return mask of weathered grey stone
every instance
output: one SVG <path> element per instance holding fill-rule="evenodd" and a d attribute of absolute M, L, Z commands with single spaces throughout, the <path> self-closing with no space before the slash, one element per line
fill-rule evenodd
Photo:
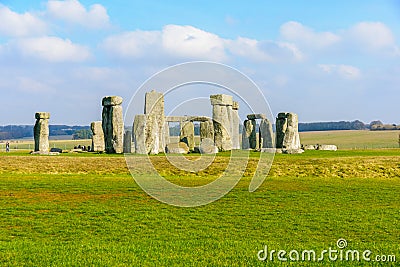
<path fill-rule="evenodd" d="M 239 128 L 240 120 L 238 111 L 239 107 L 239 106 L 238 102 L 234 101 L 233 102 L 232 110 L 231 127 L 232 131 L 231 135 L 232 143 L 232 149 L 240 149 L 240 137 Z"/>
<path fill-rule="evenodd" d="M 190 120 L 188 118 L 188 116 L 165 116 L 165 121 L 168 122 L 181 122 Z"/>
<path fill-rule="evenodd" d="M 204 154 L 214 154 L 218 153 L 218 147 L 214 145 L 214 143 L 213 139 L 207 138 L 206 138 L 202 140 L 199 147 L 198 146 L 199 152 L 199 153 Z"/>
<path fill-rule="evenodd" d="M 242 140 L 242 148 L 245 149 L 255 149 L 257 148 L 256 125 L 256 121 L 254 120 L 245 120 L 244 123 L 243 127 Z"/>
<path fill-rule="evenodd" d="M 180 141 L 186 143 L 188 146 L 190 151 L 193 151 L 194 149 L 195 142 L 194 139 L 194 123 L 190 121 L 186 121 L 181 124 Z"/>
<path fill-rule="evenodd" d="M 103 130 L 101 121 L 96 121 L 91 123 L 92 139 L 92 143 L 91 150 L 94 152 L 103 152 L 105 149 L 105 143 Z"/>
<path fill-rule="evenodd" d="M 304 152 L 304 150 L 300 149 L 282 149 L 282 152 L 285 154 L 300 154 Z"/>
<path fill-rule="evenodd" d="M 249 114 L 248 116 L 247 114 L 247 118 L 248 120 L 261 119 L 267 119 L 266 115 L 264 114 Z"/>
<path fill-rule="evenodd" d="M 260 121 L 259 130 L 259 139 L 260 143 L 259 147 L 262 148 L 274 148 L 273 139 L 273 134 L 272 125 L 268 119 L 263 119 Z"/>
<path fill-rule="evenodd" d="M 189 148 L 185 142 L 181 142 L 177 143 L 173 143 L 167 144 L 166 149 L 166 153 L 179 154 L 185 154 L 189 153 Z"/>
<path fill-rule="evenodd" d="M 276 148 L 282 148 L 288 150 L 296 150 L 301 149 L 300 139 L 298 131 L 298 119 L 297 114 L 293 113 L 279 113 L 276 120 Z"/>
<path fill-rule="evenodd" d="M 35 115 L 36 121 L 34 127 L 35 152 L 44 153 L 49 153 L 49 123 L 50 113 L 46 112 L 37 112 Z"/>
<path fill-rule="evenodd" d="M 124 153 L 131 153 L 132 151 L 132 132 L 130 131 L 125 131 L 124 138 Z"/>
<path fill-rule="evenodd" d="M 218 94 L 216 95 L 210 95 L 211 105 L 219 105 L 232 106 L 233 104 L 233 97 L 229 95 L 222 94 Z"/>
<path fill-rule="evenodd" d="M 133 134 L 135 146 L 135 153 L 142 154 L 159 154 L 159 140 L 158 129 L 159 129 L 157 121 L 155 114 L 151 114 L 143 115 L 145 114 L 135 115 L 133 126 Z"/>
<path fill-rule="evenodd" d="M 123 153 L 123 138 L 124 132 L 123 115 L 121 103 L 123 98 L 116 96 L 103 97 L 102 126 L 104 135 L 105 147 L 105 151 L 108 153 Z"/>
<path fill-rule="evenodd" d="M 123 98 L 119 96 L 107 96 L 102 99 L 102 106 L 114 106 L 121 105 L 123 101 Z"/>
<path fill-rule="evenodd" d="M 316 146 L 314 145 L 305 145 L 301 147 L 303 148 L 301 149 L 306 150 L 316 150 Z"/>
<path fill-rule="evenodd" d="M 232 133 L 232 105 L 233 103 L 232 96 L 226 95 L 211 95 L 210 97 L 211 103 L 213 107 L 213 113 L 214 135 L 214 141 L 216 146 L 218 147 L 219 151 L 230 151 L 232 148 L 232 141 L 231 137 Z"/>
<path fill-rule="evenodd" d="M 147 114 L 146 117 L 146 128 L 145 126 L 146 134 L 146 145 L 147 153 L 150 154 L 157 154 L 160 152 L 159 147 L 160 149 L 160 140 L 158 120 L 157 116 L 154 114 Z M 164 147 L 161 151 L 164 153 L 165 149 Z"/>
<path fill-rule="evenodd" d="M 154 114 L 157 121 L 158 128 L 159 144 L 159 149 L 157 149 L 161 152 L 165 152 L 165 148 L 166 142 L 164 132 L 165 117 L 164 106 L 164 97 L 163 93 L 153 90 L 151 91 L 146 93 L 145 96 L 145 102 L 144 113 L 147 114 Z"/>
<path fill-rule="evenodd" d="M 337 151 L 337 146 L 335 145 L 317 145 L 317 150 L 333 151 Z"/>
<path fill-rule="evenodd" d="M 210 120 L 206 120 L 208 121 L 201 121 L 200 124 L 200 141 L 202 141 L 207 138 L 213 140 L 214 140 L 214 129 L 213 122 Z"/>
<path fill-rule="evenodd" d="M 252 130 L 252 126 L 250 121 L 249 120 L 245 120 L 243 124 L 242 133 L 242 149 L 250 149 L 249 138 Z"/>

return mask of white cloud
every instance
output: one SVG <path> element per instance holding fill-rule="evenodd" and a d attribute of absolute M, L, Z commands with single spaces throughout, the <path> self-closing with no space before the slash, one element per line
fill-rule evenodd
<path fill-rule="evenodd" d="M 109 37 L 105 39 L 101 45 L 101 47 L 110 53 L 122 58 L 126 57 L 130 58 L 141 57 L 159 50 L 159 46 L 161 43 L 161 32 L 157 31 L 142 31 L 138 30 L 133 32 L 127 32 Z"/>
<path fill-rule="evenodd" d="M 260 42 L 254 39 L 252 39 L 241 37 L 239 37 L 235 40 L 228 40 L 227 39 L 226 44 L 230 52 L 235 55 L 242 57 L 246 57 L 256 61 L 271 61 L 273 60 L 272 56 L 268 54 L 260 48 Z"/>
<path fill-rule="evenodd" d="M 109 17 L 106 9 L 103 5 L 97 4 L 91 5 L 88 11 L 79 1 L 75 0 L 68 0 L 62 1 L 50 0 L 47 4 L 47 11 L 49 15 L 53 17 L 58 19 L 63 20 L 69 23 L 82 25 L 88 28 L 96 28 L 94 29 L 103 28 L 109 26 Z"/>
<path fill-rule="evenodd" d="M 167 25 L 163 27 L 162 36 L 162 43 L 163 47 L 169 54 L 181 57 L 185 57 L 199 59 L 215 60 L 222 61 L 226 58 L 223 39 L 216 35 L 191 26 Z"/>
<path fill-rule="evenodd" d="M 31 36 L 44 33 L 47 31 L 47 27 L 45 23 L 37 17 L 28 12 L 21 14 L 14 12 L 7 7 L 0 4 L 0 34 L 3 34 L 7 36 L 19 37 L 24 36 Z"/>
<path fill-rule="evenodd" d="M 234 40 L 222 38 L 215 34 L 201 30 L 192 26 L 168 25 L 160 31 L 142 31 L 138 30 L 111 36 L 105 39 L 100 46 L 111 55 L 121 58 L 136 58 L 160 56 L 190 59 L 224 61 L 229 60 L 229 55 L 248 59 L 257 62 L 274 62 L 300 60 L 304 59 L 301 51 L 293 44 L 285 42 L 263 41 L 241 37 Z"/>
<path fill-rule="evenodd" d="M 398 49 L 396 45 L 394 36 L 392 32 L 384 23 L 378 22 L 360 22 L 355 25 L 349 29 L 346 33 L 346 35 L 350 42 L 364 49 L 371 51 L 375 51 L 385 49 L 389 49 L 393 52 L 398 52 Z"/>
<path fill-rule="evenodd" d="M 298 22 L 292 21 L 283 24 L 280 28 L 280 33 L 283 39 L 304 45 L 314 48 L 323 48 L 334 44 L 340 41 L 340 36 L 336 34 L 329 32 L 316 32 L 312 29 L 305 26 Z"/>
<path fill-rule="evenodd" d="M 321 64 L 317 66 L 324 72 L 330 74 L 335 74 L 342 78 L 353 80 L 359 79 L 361 76 L 361 71 L 359 68 L 349 65 L 345 65 L 325 64 Z"/>
<path fill-rule="evenodd" d="M 56 37 L 40 37 L 38 38 L 27 38 L 21 39 L 16 41 L 16 46 L 20 54 L 24 56 L 32 57 L 44 60 L 51 62 L 79 62 L 87 60 L 91 56 L 88 48 L 80 45 L 74 44 L 68 39 L 63 39 Z"/>

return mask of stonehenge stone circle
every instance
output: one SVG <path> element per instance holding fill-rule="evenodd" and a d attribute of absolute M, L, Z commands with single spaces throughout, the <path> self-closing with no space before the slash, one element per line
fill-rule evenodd
<path fill-rule="evenodd" d="M 300 139 L 298 131 L 298 118 L 297 114 L 293 113 L 287 113 L 283 112 L 278 114 L 276 121 L 276 147 L 287 150 L 291 152 L 298 150 L 298 152 L 302 152 L 301 148 Z"/>
<path fill-rule="evenodd" d="M 103 152 L 105 149 L 105 144 L 103 130 L 101 121 L 96 121 L 91 123 L 92 138 L 92 142 L 91 151 L 96 152 Z"/>
<path fill-rule="evenodd" d="M 159 146 L 158 150 L 165 153 L 166 137 L 169 137 L 169 128 L 168 131 L 168 136 L 165 132 L 164 128 L 168 128 L 168 124 L 165 122 L 164 101 L 164 97 L 163 93 L 153 90 L 146 93 L 145 96 L 145 101 L 144 114 L 154 114 L 157 122 L 158 128 Z"/>
<path fill-rule="evenodd" d="M 46 112 L 36 112 L 35 115 L 36 121 L 34 127 L 34 136 L 35 148 L 35 152 L 44 153 L 49 153 L 49 123 L 50 113 Z"/>
<path fill-rule="evenodd" d="M 219 94 L 215 95 L 210 95 L 210 98 L 213 109 L 212 112 L 213 116 L 214 132 L 214 137 L 215 145 L 218 147 L 219 151 L 230 151 L 232 148 L 232 138 L 231 140 L 232 132 L 232 109 L 233 101 L 232 96 L 223 94 Z"/>
<path fill-rule="evenodd" d="M 159 154 L 159 129 L 157 121 L 155 114 L 140 114 L 135 116 L 133 126 L 133 134 L 135 146 L 135 153 L 142 154 Z"/>
<path fill-rule="evenodd" d="M 103 98 L 102 103 L 103 107 L 102 116 L 102 124 L 104 136 L 105 148 L 106 153 L 123 153 L 123 141 L 124 129 L 122 107 L 121 105 L 123 100 L 122 97 L 116 96 L 108 96 Z"/>

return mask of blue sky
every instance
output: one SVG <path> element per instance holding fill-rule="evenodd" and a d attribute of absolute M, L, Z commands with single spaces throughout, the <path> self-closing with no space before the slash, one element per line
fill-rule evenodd
<path fill-rule="evenodd" d="M 52 113 L 51 123 L 86 125 L 101 118 L 101 98 L 106 95 L 120 95 L 124 97 L 124 109 L 138 87 L 150 76 L 166 67 L 192 60 L 204 60 L 218 62 L 232 66 L 245 73 L 256 82 L 266 97 L 274 114 L 283 111 L 297 112 L 302 122 L 359 119 L 365 122 L 378 119 L 388 123 L 400 123 L 400 117 L 397 106 L 400 95 L 400 1 L 170 1 L 100 1 L 92 0 L 42 1 L 0 0 L 0 87 L 3 103 L 0 107 L 0 125 L 34 123 L 34 111 L 47 111 Z"/>

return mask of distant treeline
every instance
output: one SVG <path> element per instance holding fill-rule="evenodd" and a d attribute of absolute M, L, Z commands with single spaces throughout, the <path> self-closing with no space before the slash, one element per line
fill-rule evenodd
<path fill-rule="evenodd" d="M 8 125 L 6 126 L 0 126 L 0 140 L 28 138 L 33 137 L 33 125 Z M 83 133 L 79 130 L 90 130 L 90 126 L 77 126 L 57 125 L 49 125 L 49 132 L 50 136 L 65 135 L 73 135 L 77 133 Z"/>
<path fill-rule="evenodd" d="M 354 120 L 356 121 L 350 121 L 328 122 L 323 122 L 303 123 L 299 123 L 299 131 L 303 132 L 304 131 L 322 131 L 343 130 L 360 130 L 367 129 L 370 127 L 369 126 L 358 120 Z"/>

